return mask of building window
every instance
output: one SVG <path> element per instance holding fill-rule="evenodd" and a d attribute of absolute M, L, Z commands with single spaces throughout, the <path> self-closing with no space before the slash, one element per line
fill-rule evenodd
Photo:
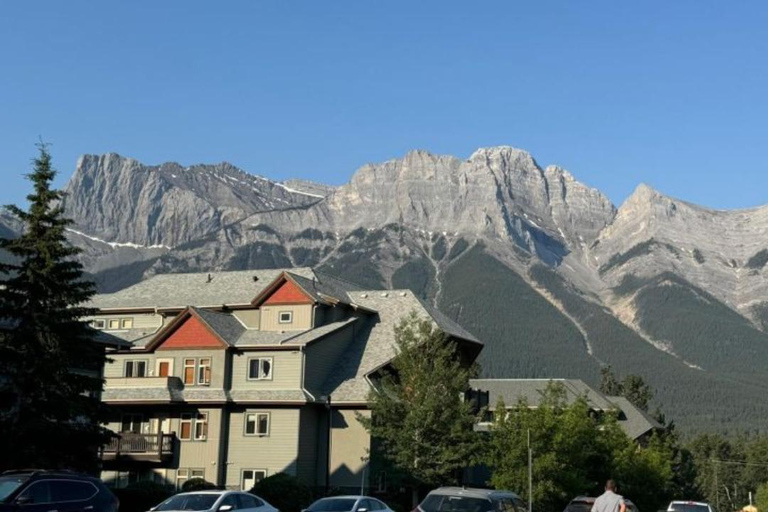
<path fill-rule="evenodd" d="M 245 413 L 245 435 L 250 436 L 255 436 L 264 437 L 269 435 L 270 419 L 269 413 Z"/>
<path fill-rule="evenodd" d="M 121 424 L 121 433 L 142 433 L 145 429 L 143 421 L 143 414 L 123 414 Z"/>
<path fill-rule="evenodd" d="M 133 318 L 125 318 L 121 320 L 121 325 L 122 329 L 129 329 L 133 328 Z"/>
<path fill-rule="evenodd" d="M 292 315 L 293 315 L 292 311 L 281 311 L 278 315 L 278 320 L 280 324 L 292 323 Z"/>
<path fill-rule="evenodd" d="M 251 490 L 255 485 L 255 484 L 267 477 L 267 471 L 263 469 L 244 469 L 242 472 L 242 490 L 247 492 Z"/>
<path fill-rule="evenodd" d="M 101 330 L 105 329 L 106 325 L 106 321 L 103 319 L 96 319 L 98 320 L 94 320 L 90 323 L 92 328 Z"/>
<path fill-rule="evenodd" d="M 211 358 L 202 358 L 199 360 L 198 371 L 198 378 L 197 385 L 210 385 L 211 377 Z"/>
<path fill-rule="evenodd" d="M 208 413 L 198 413 L 195 419 L 194 432 L 194 440 L 198 441 L 202 441 L 206 440 L 207 436 L 208 428 Z"/>
<path fill-rule="evenodd" d="M 188 480 L 189 476 L 189 469 L 178 469 L 176 475 L 176 486 L 177 490 L 181 490 L 184 483 Z"/>
<path fill-rule="evenodd" d="M 248 380 L 272 380 L 272 358 L 252 358 L 248 360 Z"/>
<path fill-rule="evenodd" d="M 146 375 L 147 361 L 143 360 L 129 360 L 125 362 L 125 377 L 145 377 Z"/>
<path fill-rule="evenodd" d="M 193 414 L 182 414 L 180 421 L 180 440 L 192 440 L 192 427 L 193 419 L 192 421 Z"/>
<path fill-rule="evenodd" d="M 184 379 L 184 385 L 193 385 L 195 381 L 195 359 L 191 358 L 192 359 L 184 359 L 184 371 L 183 375 Z"/>
<path fill-rule="evenodd" d="M 116 330 L 120 329 L 120 320 L 118 319 L 110 319 L 108 323 L 109 327 L 109 330 Z"/>

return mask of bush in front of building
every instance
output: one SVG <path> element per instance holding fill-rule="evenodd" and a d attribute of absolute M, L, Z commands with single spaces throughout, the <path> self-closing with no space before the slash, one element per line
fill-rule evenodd
<path fill-rule="evenodd" d="M 176 493 L 167 486 L 151 481 L 142 481 L 131 484 L 124 488 L 112 489 L 113 494 L 120 500 L 120 512 L 146 512 Z"/>
<path fill-rule="evenodd" d="M 192 478 L 183 483 L 181 490 L 183 492 L 188 492 L 208 490 L 212 490 L 217 489 L 216 485 L 201 478 Z"/>
<path fill-rule="evenodd" d="M 264 499 L 279 510 L 281 512 L 299 512 L 311 504 L 313 497 L 311 489 L 295 477 L 284 473 L 277 473 L 256 483 L 250 492 Z"/>

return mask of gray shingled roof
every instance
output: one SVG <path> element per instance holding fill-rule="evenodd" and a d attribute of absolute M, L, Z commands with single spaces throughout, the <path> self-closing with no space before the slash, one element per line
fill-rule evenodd
<path fill-rule="evenodd" d="M 235 317 L 232 314 L 209 311 L 193 307 L 189 308 L 199 315 L 201 319 L 229 345 L 234 345 L 236 342 L 246 330 L 245 326 Z"/>
<path fill-rule="evenodd" d="M 610 396 L 606 398 L 611 401 L 623 413 L 619 418 L 618 423 L 631 439 L 636 439 L 653 430 L 663 428 L 657 421 L 635 406 L 627 398 Z"/>
<path fill-rule="evenodd" d="M 391 361 L 397 355 L 394 339 L 394 327 L 413 311 L 421 318 L 430 319 L 449 335 L 460 337 L 474 343 L 479 343 L 476 338 L 416 297 L 411 291 L 405 290 L 361 290 L 348 293 L 351 301 L 367 309 L 377 311 L 377 315 L 361 319 L 364 323 L 357 331 L 355 338 L 323 387 L 325 395 L 330 395 L 334 402 L 366 402 L 370 386 L 366 376 Z"/>
<path fill-rule="evenodd" d="M 248 304 L 284 271 L 281 269 L 269 269 L 225 272 L 164 274 L 158 274 L 127 288 L 114 293 L 96 295 L 87 306 L 101 309 L 128 308 L 183 308 L 187 306 L 213 306 L 243 304 Z M 310 279 L 314 276 L 311 268 L 292 268 L 289 272 Z"/>
<path fill-rule="evenodd" d="M 238 403 L 259 402 L 306 402 L 312 400 L 312 397 L 302 390 L 230 390 L 229 395 L 231 400 Z"/>
<path fill-rule="evenodd" d="M 590 406 L 596 410 L 605 411 L 614 409 L 614 405 L 601 394 L 580 380 L 574 379 L 470 379 L 470 386 L 474 389 L 489 392 L 489 408 L 493 410 L 496 406 L 499 398 L 503 398 L 506 406 L 514 406 L 520 398 L 526 400 L 530 406 L 538 406 L 549 383 L 554 382 L 563 384 L 566 394 L 566 401 L 569 405 L 582 396 L 586 397 Z"/>
<path fill-rule="evenodd" d="M 514 406 L 520 398 L 524 398 L 530 406 L 535 407 L 539 405 L 549 382 L 558 382 L 563 384 L 566 392 L 566 402 L 570 404 L 580 397 L 586 397 L 588 404 L 595 410 L 603 412 L 614 411 L 620 411 L 618 423 L 624 431 L 630 438 L 635 439 L 660 426 L 657 422 L 638 409 L 626 399 L 622 397 L 607 397 L 580 380 L 576 379 L 470 379 L 470 385 L 472 389 L 485 391 L 489 393 L 489 409 L 494 410 L 499 398 L 503 398 L 507 407 Z"/>

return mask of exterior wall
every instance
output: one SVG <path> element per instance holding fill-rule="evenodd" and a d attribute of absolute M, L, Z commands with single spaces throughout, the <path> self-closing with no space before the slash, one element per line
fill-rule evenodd
<path fill-rule="evenodd" d="M 303 292 L 300 288 L 290 281 L 286 281 L 274 291 L 264 303 L 268 305 L 273 304 L 310 304 L 314 301 Z"/>
<path fill-rule="evenodd" d="M 225 380 L 227 353 L 223 350 L 208 350 L 201 349 L 181 350 L 168 350 L 155 353 L 109 354 L 110 361 L 106 362 L 104 373 L 105 378 L 111 378 L 124 377 L 126 360 L 142 360 L 147 361 L 147 376 L 157 376 L 157 360 L 168 359 L 172 361 L 172 368 L 171 375 L 183 380 L 183 366 L 185 358 L 211 358 L 211 381 L 210 386 L 187 385 L 202 388 L 215 388 L 220 389 L 224 387 Z M 136 387 L 141 385 L 140 379 L 136 377 Z"/>
<path fill-rule="evenodd" d="M 247 328 L 252 329 L 260 329 L 260 309 L 249 309 L 247 310 L 237 310 L 233 312 L 234 316 L 240 320 Z"/>
<path fill-rule="evenodd" d="M 354 336 L 354 325 L 350 325 L 340 331 L 338 331 L 306 347 L 305 352 L 306 361 L 305 366 L 305 386 L 311 393 L 319 393 L 320 388 L 343 356 Z"/>
<path fill-rule="evenodd" d="M 139 329 L 151 331 L 158 329 L 163 326 L 163 315 L 152 313 L 131 313 L 129 314 L 101 314 L 84 318 L 89 321 L 97 319 L 100 320 L 105 320 L 107 327 L 109 324 L 109 320 L 115 320 L 132 319 L 133 323 L 132 329 Z M 126 330 L 128 329 L 115 329 L 113 330 Z M 111 329 L 103 329 L 107 331 Z"/>
<path fill-rule="evenodd" d="M 228 455 L 226 462 L 226 474 L 225 485 L 229 488 L 241 488 L 242 469 L 262 469 L 267 471 L 267 477 L 282 471 L 296 477 L 299 446 L 300 416 L 299 408 L 268 408 L 255 407 L 244 409 L 239 409 L 231 412 L 229 424 Z M 269 435 L 264 437 L 245 436 L 245 412 L 266 412 L 270 414 Z"/>
<path fill-rule="evenodd" d="M 331 470 L 330 482 L 332 487 L 361 487 L 362 470 L 369 467 L 367 461 L 370 449 L 370 436 L 356 418 L 356 413 L 360 413 L 366 417 L 370 417 L 370 410 L 337 409 L 333 411 L 330 466 Z"/>
<path fill-rule="evenodd" d="M 219 457 L 222 438 L 222 410 L 218 408 L 201 408 L 193 409 L 184 412 L 208 412 L 208 433 L 206 441 L 179 441 L 178 468 L 200 468 L 204 470 L 206 480 L 219 484 L 218 469 L 225 459 Z M 172 431 L 180 432 L 180 415 L 175 415 L 170 421 Z"/>
<path fill-rule="evenodd" d="M 202 348 L 221 348 L 225 345 L 215 336 L 211 332 L 202 322 L 192 315 L 188 318 L 166 339 L 162 343 L 156 350 L 165 350 L 179 348 L 189 349 Z"/>
<path fill-rule="evenodd" d="M 261 310 L 260 329 L 266 331 L 278 331 L 307 330 L 312 328 L 312 317 L 313 305 L 309 304 L 295 305 L 268 305 L 264 304 L 260 309 Z M 280 312 L 292 312 L 292 323 L 280 323 L 278 316 Z"/>
<path fill-rule="evenodd" d="M 231 388 L 236 389 L 267 389 L 271 390 L 280 389 L 301 389 L 302 381 L 302 353 L 298 350 L 292 351 L 247 351 L 233 354 Z M 272 380 L 248 380 L 248 359 L 266 357 L 272 358 Z"/>
<path fill-rule="evenodd" d="M 325 473 L 323 470 L 322 475 L 318 475 L 319 437 L 322 431 L 324 434 L 327 430 L 320 430 L 322 422 L 321 418 L 324 412 L 320 406 L 304 406 L 300 411 L 298 456 L 297 477 L 312 487 L 324 485 L 324 479 Z"/>

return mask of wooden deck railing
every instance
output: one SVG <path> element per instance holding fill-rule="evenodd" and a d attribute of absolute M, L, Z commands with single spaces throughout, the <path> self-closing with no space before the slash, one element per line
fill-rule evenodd
<path fill-rule="evenodd" d="M 173 455 L 175 435 L 162 433 L 156 434 L 121 433 L 116 437 L 112 438 L 109 442 L 103 449 L 103 454 L 115 457 L 137 455 L 155 456 L 161 458 Z"/>

